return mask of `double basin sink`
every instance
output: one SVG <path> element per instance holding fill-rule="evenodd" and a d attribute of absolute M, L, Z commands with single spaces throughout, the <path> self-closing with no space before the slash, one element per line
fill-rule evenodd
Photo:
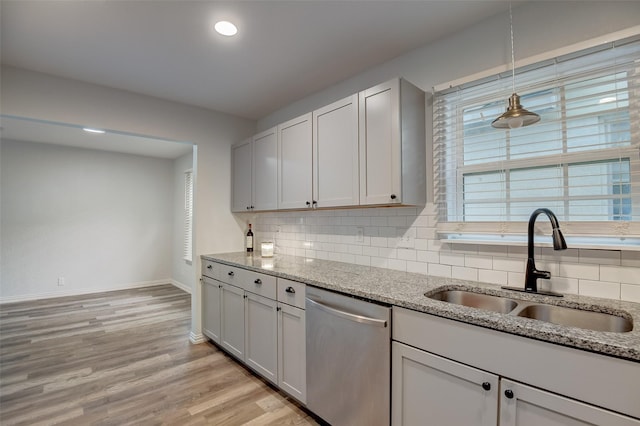
<path fill-rule="evenodd" d="M 424 294 L 432 299 L 484 310 L 547 322 L 559 325 L 567 326 L 596 331 L 624 333 L 633 330 L 633 322 L 631 318 L 613 314 L 560 306 L 512 298 L 504 296 L 499 296 L 458 289 L 450 289 Z"/>

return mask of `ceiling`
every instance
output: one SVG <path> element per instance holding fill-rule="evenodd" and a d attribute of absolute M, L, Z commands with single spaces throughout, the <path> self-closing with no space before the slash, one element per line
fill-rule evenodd
<path fill-rule="evenodd" d="M 0 48 L 2 64 L 119 89 L 214 110 L 249 119 L 259 119 L 289 104 L 405 53 L 507 10 L 509 2 L 502 0 L 300 0 L 294 1 L 116 0 L 0 0 Z M 91 135 L 72 125 L 2 117 L 2 138 L 72 146 L 165 158 L 177 158 L 191 151 L 191 145 L 111 132 L 103 135 Z M 220 36 L 213 31 L 213 24 L 222 19 L 234 21 L 240 31 L 234 38 Z"/>
<path fill-rule="evenodd" d="M 508 9 L 506 0 L 352 0 L 245 1 L 137 0 L 1 0 L 1 58 L 3 64 L 120 89 L 215 110 L 250 119 L 259 119 L 289 104 L 411 50 L 448 35 Z M 234 21 L 240 32 L 233 38 L 220 36 L 212 30 L 213 23 L 222 19 Z"/>

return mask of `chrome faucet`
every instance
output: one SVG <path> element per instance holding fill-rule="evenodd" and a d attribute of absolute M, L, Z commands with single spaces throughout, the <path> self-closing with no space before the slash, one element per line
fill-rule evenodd
<path fill-rule="evenodd" d="M 535 222 L 538 216 L 543 213 L 549 218 L 552 226 L 552 237 L 554 250 L 565 250 L 567 247 L 566 242 L 560 230 L 557 218 L 553 212 L 546 208 L 538 208 L 531 214 L 528 225 L 528 256 L 525 275 L 525 284 L 524 289 L 511 287 L 504 287 L 502 288 L 514 290 L 556 296 L 563 296 L 560 294 L 542 291 L 539 291 L 537 285 L 538 278 L 546 279 L 550 279 L 551 275 L 549 271 L 542 271 L 537 269 L 535 265 L 534 252 L 534 228 Z"/>

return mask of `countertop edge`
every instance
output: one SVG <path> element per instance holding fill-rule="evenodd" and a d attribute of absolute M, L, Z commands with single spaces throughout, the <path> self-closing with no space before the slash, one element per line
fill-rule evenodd
<path fill-rule="evenodd" d="M 635 362 L 640 362 L 640 333 L 634 324 L 640 324 L 640 305 L 632 302 L 567 295 L 559 301 L 555 298 L 516 293 L 491 284 L 424 275 L 345 263 L 276 254 L 274 258 L 260 258 L 258 252 L 248 256 L 245 252 L 201 255 L 202 259 L 249 270 L 390 305 L 404 308 L 485 328 L 520 336 Z M 626 333 L 600 332 L 564 326 L 437 301 L 423 295 L 427 293 L 459 287 L 488 294 L 503 295 L 524 301 L 535 301 L 571 307 L 573 305 L 609 313 L 627 313 L 633 318 L 634 330 Z"/>

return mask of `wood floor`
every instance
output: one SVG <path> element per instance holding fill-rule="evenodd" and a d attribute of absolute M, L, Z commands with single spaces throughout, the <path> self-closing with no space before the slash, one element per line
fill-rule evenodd
<path fill-rule="evenodd" d="M 253 425 L 313 425 L 318 424 L 293 401 L 271 387 L 209 343 L 194 345 L 189 342 L 190 318 L 190 295 L 170 285 L 88 295 L 0 305 L 0 425 L 15 425 Z"/>

